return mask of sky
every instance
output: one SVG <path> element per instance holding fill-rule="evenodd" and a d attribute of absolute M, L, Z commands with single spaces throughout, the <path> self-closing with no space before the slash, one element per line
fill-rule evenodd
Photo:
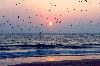
<path fill-rule="evenodd" d="M 100 33 L 100 0 L 86 0 L 88 1 L 82 0 L 0 0 L 0 33 Z"/>

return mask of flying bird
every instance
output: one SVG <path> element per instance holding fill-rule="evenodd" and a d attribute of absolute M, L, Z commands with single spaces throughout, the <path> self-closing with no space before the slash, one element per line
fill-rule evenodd
<path fill-rule="evenodd" d="M 86 2 L 88 1 L 86 0 L 85 0 Z"/>

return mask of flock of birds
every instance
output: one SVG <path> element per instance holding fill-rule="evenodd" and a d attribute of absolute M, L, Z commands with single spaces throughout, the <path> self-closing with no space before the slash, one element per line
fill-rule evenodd
<path fill-rule="evenodd" d="M 20 29 L 20 31 L 23 31 L 25 29 L 21 28 L 21 25 L 18 25 L 14 26 L 13 23 L 9 22 L 11 21 L 11 19 L 7 19 L 5 15 L 2 15 L 2 17 L 6 22 L 2 24 L 0 24 L 0 28 L 6 27 L 7 29 L 6 24 L 10 24 L 8 25 L 12 28 L 11 29 L 17 28 L 16 27 Z M 59 23 L 60 25 L 63 21 L 56 17 L 54 17 L 55 21 L 55 24 Z M 35 29 L 36 29 L 40 32 L 38 33 L 43 33 L 45 31 L 41 31 L 41 29 L 37 26 L 35 26 Z M 20 20 L 21 15 L 17 15 L 16 13 L 16 18 L 19 22 Z M 31 26 L 31 28 L 28 28 L 27 32 L 33 30 L 32 28 L 33 28 L 34 28 L 34 24 L 33 26 Z M 42 19 L 43 17 L 43 15 L 39 15 L 40 14 L 36 15 L 38 14 L 35 15 L 37 19 L 39 17 L 37 16 L 41 16 Z M 58 6 L 56 4 L 54 5 L 53 3 L 49 3 L 54 7 Z M 31 21 L 27 23 L 30 25 L 35 22 L 31 22 Z M 16 3 L 15 5 L 17 6 L 21 4 L 22 3 Z M 0 34 L 2 32 L 3 33 L 5 31 L 0 29 Z M 32 19 L 30 18 L 32 17 L 28 16 L 27 20 Z M 23 23 L 24 21 L 25 23 L 25 19 L 21 19 Z M 89 23 L 91 24 L 93 22 L 92 19 Z M 73 24 L 70 24 L 72 25 L 68 25 L 71 27 L 73 27 Z M 59 13 L 59 17 L 62 17 L 61 13 L 60 15 Z M 48 16 L 46 19 L 47 20 L 49 20 Z M 96 26 L 100 25 L 99 21 L 98 24 Z M 83 2 L 83 0 L 78 1 L 81 2 Z M 88 0 L 85 0 L 85 2 L 88 2 Z M 40 26 L 44 25 L 42 24 L 41 22 Z M 51 12 L 50 8 L 48 11 Z M 58 31 L 61 32 L 59 31 L 63 31 L 59 29 Z M 24 9 L 27 11 L 29 9 Z M 77 9 L 72 9 L 75 11 Z M 27 0 L 22 0 L 25 1 Z M 82 11 L 84 10 L 79 10 Z M 68 12 L 70 12 L 69 10 Z M 81 23 L 80 21 L 79 23 Z M 65 26 L 64 28 L 66 28 Z M 68 8 L 67 7 L 67 9 L 68 9 Z M 87 10 L 86 9 L 86 11 L 87 11 Z M 0 16 L 1 16 L 1 15 L 0 14 Z M 99 18 L 99 20 L 100 20 L 100 19 Z"/>

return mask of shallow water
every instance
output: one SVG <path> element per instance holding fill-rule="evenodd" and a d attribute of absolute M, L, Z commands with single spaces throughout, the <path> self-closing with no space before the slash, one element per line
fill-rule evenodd
<path fill-rule="evenodd" d="M 39 56 L 37 57 L 44 56 L 51 56 L 64 55 L 70 55 L 68 56 L 75 55 L 100 55 L 100 49 L 98 48 L 91 48 L 93 49 L 88 48 L 86 49 L 39 49 L 25 50 L 20 50 L 16 51 L 18 50 L 12 51 L 4 51 L 0 52 L 0 59 L 10 58 L 14 58 L 25 57 L 34 57 L 37 56 L 35 57 Z"/>

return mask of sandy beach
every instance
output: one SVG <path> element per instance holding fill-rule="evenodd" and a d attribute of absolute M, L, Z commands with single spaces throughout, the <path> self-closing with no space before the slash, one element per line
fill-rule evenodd
<path fill-rule="evenodd" d="M 69 63 L 75 64 L 73 63 L 78 64 L 83 63 L 84 64 L 89 63 L 90 65 L 90 63 L 94 64 L 95 61 L 97 64 L 100 63 L 100 55 L 88 55 L 86 56 L 54 56 L 40 57 L 34 57 L 20 58 L 6 59 L 1 59 L 0 62 L 0 66 L 2 65 L 3 66 L 11 65 L 22 66 L 32 66 L 30 65 L 35 66 L 41 66 L 42 63 L 42 66 L 49 66 L 49 64 L 53 64 L 53 66 L 64 66 L 67 62 L 68 63 L 71 64 Z M 63 63 L 64 65 L 62 65 Z M 48 65 L 45 65 L 46 64 Z M 56 65 L 57 64 L 59 65 Z"/>
<path fill-rule="evenodd" d="M 53 62 L 55 61 L 49 62 L 43 62 L 29 63 L 22 64 L 14 65 L 11 66 L 100 66 L 100 59 L 88 59 L 86 60 L 71 60 L 61 61 L 57 61 Z"/>

